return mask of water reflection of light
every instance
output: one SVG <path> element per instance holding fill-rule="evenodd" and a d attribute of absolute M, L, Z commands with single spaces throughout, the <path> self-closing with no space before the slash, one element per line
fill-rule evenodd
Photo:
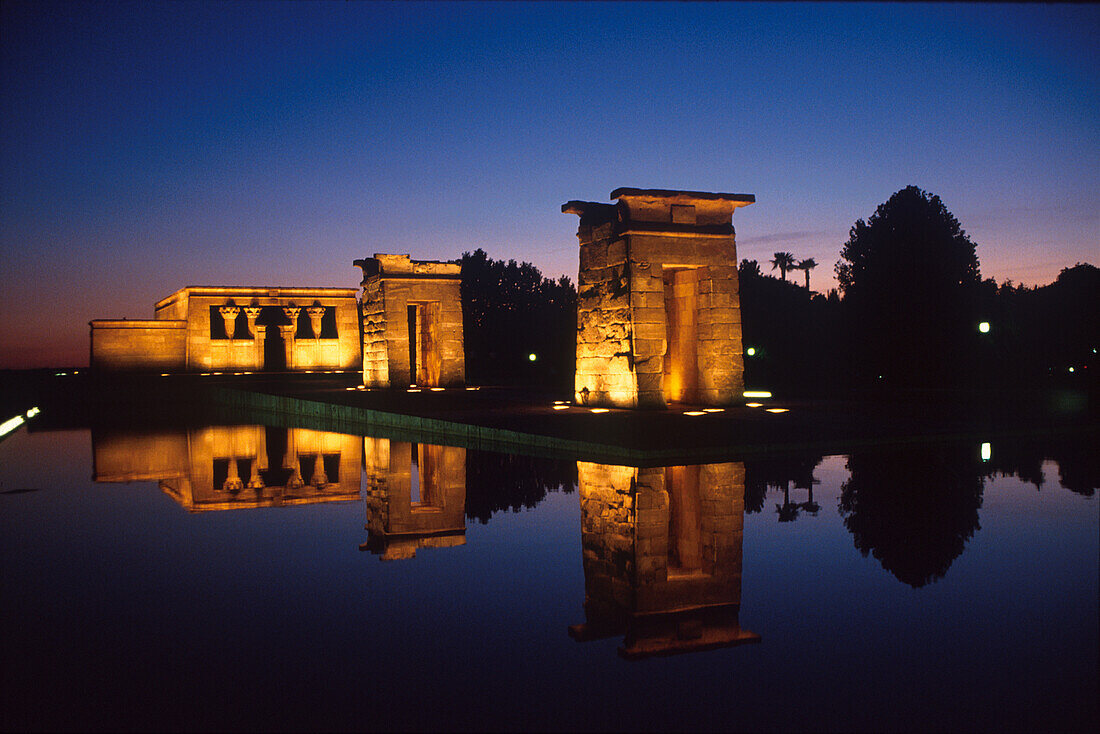
<path fill-rule="evenodd" d="M 981 459 L 984 461 L 990 461 L 992 452 L 991 447 L 991 443 L 987 442 L 981 443 Z"/>
<path fill-rule="evenodd" d="M 743 391 L 743 397 L 750 398 L 771 398 L 773 394 L 769 391 Z"/>

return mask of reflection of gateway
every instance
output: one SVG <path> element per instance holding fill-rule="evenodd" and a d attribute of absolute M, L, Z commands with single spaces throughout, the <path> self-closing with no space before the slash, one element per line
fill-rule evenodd
<path fill-rule="evenodd" d="M 420 547 L 450 547 L 465 544 L 466 451 L 462 448 L 394 441 L 388 439 L 365 437 L 364 442 L 364 462 L 367 478 L 368 541 L 360 546 L 361 550 L 368 550 L 386 560 L 412 558 Z"/>
<path fill-rule="evenodd" d="M 153 433 L 133 433 L 93 432 L 94 478 L 95 482 L 158 481 L 161 489 L 191 512 L 357 500 L 359 496 L 359 437 L 301 429 L 286 429 L 251 426 L 212 426 L 194 430 Z"/>
<path fill-rule="evenodd" d="M 585 623 L 569 627 L 570 635 L 581 642 L 625 633 L 621 654 L 627 659 L 694 651 L 760 641 L 760 637 L 739 627 L 744 499 L 744 465 L 737 463 L 649 468 L 638 468 L 577 462 L 582 519 L 582 543 L 585 580 Z"/>

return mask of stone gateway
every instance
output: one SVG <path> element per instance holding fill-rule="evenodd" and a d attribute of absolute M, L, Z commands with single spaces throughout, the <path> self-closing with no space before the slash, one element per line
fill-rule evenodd
<path fill-rule="evenodd" d="M 579 215 L 580 263 L 578 285 L 578 326 L 576 348 L 575 399 L 581 405 L 625 408 L 664 408 L 670 401 L 720 407 L 734 404 L 743 391 L 743 363 L 736 248 L 732 217 L 734 209 L 754 203 L 754 195 L 622 188 L 611 192 L 616 204 L 569 201 L 561 211 Z"/>

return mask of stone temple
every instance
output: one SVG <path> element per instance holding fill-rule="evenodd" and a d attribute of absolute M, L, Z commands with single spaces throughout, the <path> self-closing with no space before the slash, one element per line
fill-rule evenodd
<path fill-rule="evenodd" d="M 357 370 L 361 364 L 356 289 L 347 288 L 305 288 L 218 286 L 185 287 L 154 304 L 154 320 L 92 320 L 90 366 L 97 371 L 159 371 L 163 372 Z"/>
<path fill-rule="evenodd" d="M 460 295 L 461 267 L 459 262 L 415 261 L 407 255 L 377 254 L 373 257 L 354 261 L 363 270 L 362 293 L 362 338 L 363 384 L 369 387 L 404 387 L 412 385 L 430 387 L 460 387 L 465 381 L 462 304 Z"/>
<path fill-rule="evenodd" d="M 578 327 L 576 349 L 575 399 L 581 405 L 625 408 L 664 408 L 670 401 L 719 407 L 734 404 L 743 391 L 743 363 L 736 248 L 732 217 L 734 209 L 754 203 L 754 195 L 622 188 L 611 193 L 614 204 L 570 200 L 561 211 L 579 215 L 580 263 L 578 285 Z"/>

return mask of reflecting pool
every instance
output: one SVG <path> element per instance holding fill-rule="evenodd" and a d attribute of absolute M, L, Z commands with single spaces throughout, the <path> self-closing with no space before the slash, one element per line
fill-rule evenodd
<path fill-rule="evenodd" d="M 682 466 L 641 466 L 500 454 L 409 440 L 260 425 L 129 428 L 16 432 L 0 443 L 0 660 L 0 729 L 351 729 L 1094 730 L 1098 722 L 1098 468 L 1091 440 L 980 442 L 854 449 L 842 457 L 801 454 Z"/>

